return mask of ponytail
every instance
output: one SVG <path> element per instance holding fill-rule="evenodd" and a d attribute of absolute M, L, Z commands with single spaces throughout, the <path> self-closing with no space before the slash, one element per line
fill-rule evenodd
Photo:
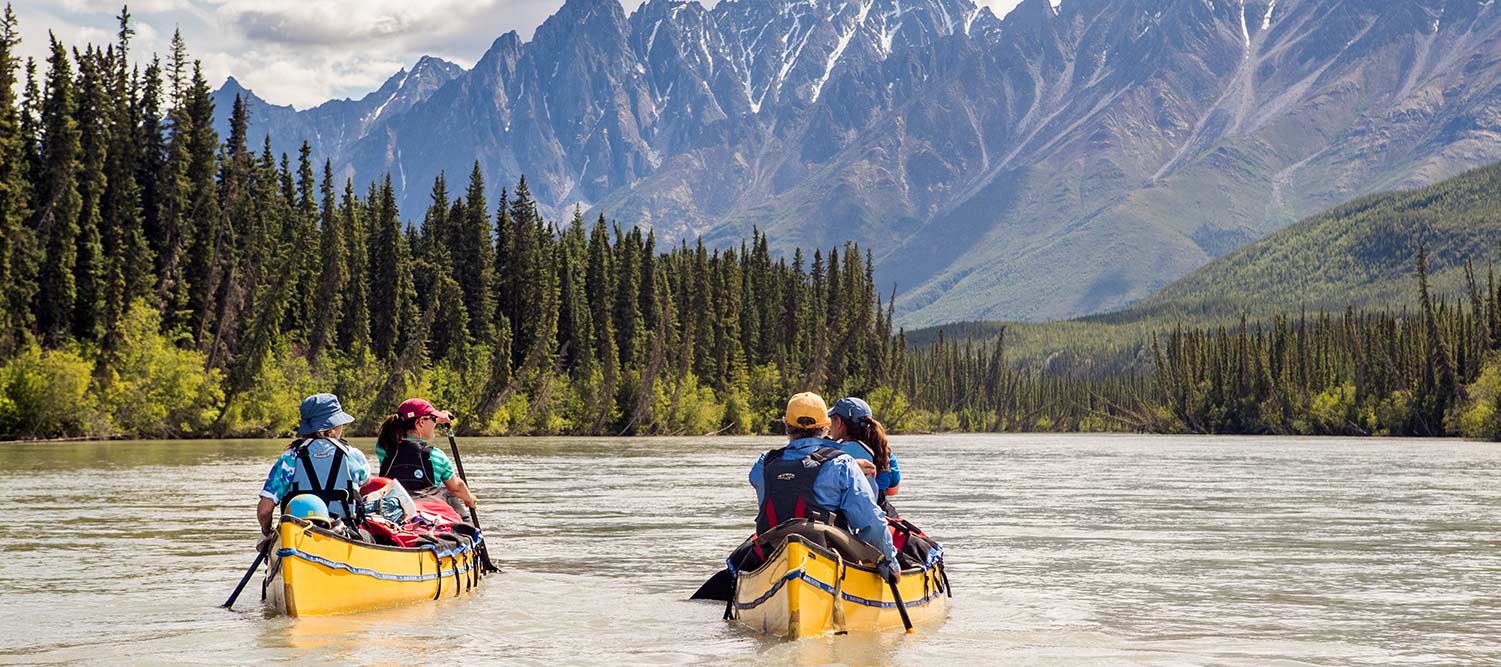
<path fill-rule="evenodd" d="M 862 417 L 857 421 L 846 420 L 839 417 L 845 423 L 848 435 L 853 439 L 862 443 L 872 451 L 874 460 L 878 470 L 883 472 L 889 470 L 891 454 L 889 442 L 883 425 L 872 417 Z"/>
<path fill-rule="evenodd" d="M 380 427 L 377 438 L 377 447 L 384 452 L 388 458 L 394 457 L 402 439 L 412 427 L 411 421 L 401 419 L 398 414 L 393 413 L 385 418 Z"/>

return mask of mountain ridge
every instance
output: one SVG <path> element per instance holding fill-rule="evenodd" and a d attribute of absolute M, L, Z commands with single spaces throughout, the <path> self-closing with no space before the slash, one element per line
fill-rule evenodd
<path fill-rule="evenodd" d="M 473 68 L 441 81 L 400 112 L 346 136 L 307 121 L 315 108 L 286 119 L 270 110 L 255 131 L 318 137 L 314 147 L 345 175 L 362 181 L 390 171 L 413 206 L 439 171 L 463 173 L 478 159 L 494 189 L 525 175 L 545 214 L 561 218 L 575 206 L 654 229 L 666 243 L 699 236 L 714 245 L 733 245 L 758 226 L 779 246 L 836 246 L 849 238 L 872 250 L 882 284 L 898 284 L 901 320 L 910 325 L 983 318 L 1047 320 L 1112 310 L 1134 303 L 1230 250 L 1323 209 L 1371 192 L 1424 185 L 1501 156 L 1501 11 L 1470 0 L 1422 0 L 1380 7 L 1326 0 L 1260 2 L 1107 0 L 1026 0 L 1003 19 L 967 0 L 862 0 L 699 3 L 651 0 L 629 14 L 611 0 L 569 0 L 525 42 L 512 32 L 497 38 Z"/>

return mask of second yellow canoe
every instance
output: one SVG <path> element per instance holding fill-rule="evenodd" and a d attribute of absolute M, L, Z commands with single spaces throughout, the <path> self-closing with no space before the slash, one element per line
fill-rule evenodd
<path fill-rule="evenodd" d="M 873 567 L 866 564 L 846 562 L 833 550 L 811 542 L 796 534 L 790 534 L 760 568 L 737 574 L 732 610 L 734 617 L 742 624 L 767 635 L 780 635 L 789 639 L 823 635 L 831 632 L 874 631 L 903 627 L 899 611 L 888 585 Z M 899 588 L 914 626 L 928 624 L 945 616 L 947 593 L 942 560 L 929 566 L 904 569 Z"/>

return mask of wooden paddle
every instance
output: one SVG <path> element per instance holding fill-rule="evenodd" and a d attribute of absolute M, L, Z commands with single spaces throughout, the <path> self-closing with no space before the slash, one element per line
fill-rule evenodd
<path fill-rule="evenodd" d="M 227 609 L 230 609 L 249 581 L 254 573 L 267 558 L 272 544 L 275 540 L 275 534 L 266 536 L 260 549 L 255 559 L 247 570 L 230 596 L 222 606 Z"/>
<path fill-rule="evenodd" d="M 456 469 L 461 480 L 467 485 L 468 481 L 465 473 L 457 443 L 451 423 L 446 426 L 446 434 L 449 441 Z M 478 549 L 482 567 L 487 574 L 501 571 L 492 562 L 488 553 L 487 541 L 481 541 Z M 482 532 L 477 513 L 477 508 L 470 508 L 470 518 L 476 530 Z"/>

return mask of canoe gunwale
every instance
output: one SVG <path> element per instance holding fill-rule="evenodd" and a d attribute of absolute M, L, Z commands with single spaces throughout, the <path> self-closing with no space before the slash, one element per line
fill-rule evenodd
<path fill-rule="evenodd" d="M 433 552 L 434 548 L 430 545 L 424 545 L 420 547 L 401 547 L 354 540 L 344 535 L 317 525 L 304 519 L 285 514 L 281 516 L 281 523 L 292 523 L 303 528 L 305 532 L 310 532 L 354 545 L 359 547 L 386 551 L 410 553 L 420 553 Z M 484 541 L 482 535 L 472 541 L 474 550 Z"/>
<path fill-rule="evenodd" d="M 828 584 L 807 573 L 806 568 L 800 564 L 781 577 L 767 590 L 755 599 L 748 602 L 742 602 L 737 598 L 732 602 L 736 610 L 755 609 L 773 598 L 786 585 L 799 579 L 840 600 L 869 607 L 883 609 L 896 609 L 899 605 L 894 601 L 872 600 L 851 594 L 837 586 Z M 854 570 L 880 576 L 878 569 L 859 562 L 846 561 L 835 551 L 827 549 L 796 534 L 787 536 L 760 567 L 742 574 L 746 576 L 754 576 L 781 561 L 789 543 L 796 541 L 813 554 L 841 564 L 844 570 Z M 921 599 L 904 601 L 907 608 L 921 607 L 950 593 L 940 580 L 931 587 Z M 903 576 L 923 576 L 944 566 L 940 560 L 930 567 L 916 566 L 903 570 Z"/>

